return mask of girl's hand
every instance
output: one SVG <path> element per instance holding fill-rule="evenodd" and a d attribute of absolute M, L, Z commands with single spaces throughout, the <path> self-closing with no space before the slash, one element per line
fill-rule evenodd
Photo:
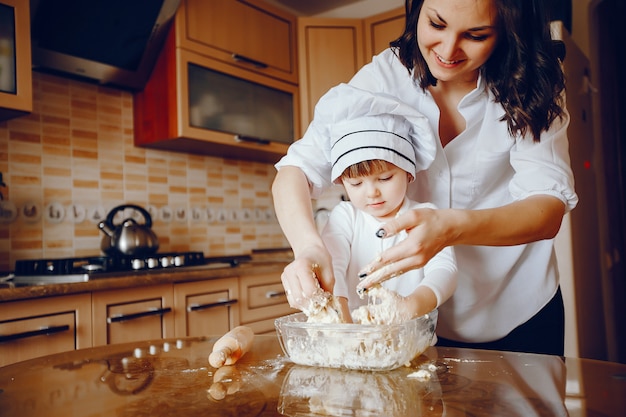
<path fill-rule="evenodd" d="M 281 280 L 290 306 L 297 309 L 302 310 L 308 306 L 308 300 L 316 291 L 319 287 L 332 294 L 335 280 L 332 268 L 331 258 L 325 247 L 312 247 L 305 251 L 292 262 L 286 266 L 281 276 Z"/>
<path fill-rule="evenodd" d="M 361 292 L 370 288 L 375 285 L 414 269 L 421 268 L 444 247 L 448 246 L 450 241 L 449 228 L 452 211 L 426 208 L 411 210 L 385 224 L 377 234 L 383 238 L 392 236 L 403 230 L 407 230 L 408 236 L 403 241 L 381 253 L 379 257 L 362 269 L 359 276 L 363 280 L 357 285 L 357 290 Z"/>
<path fill-rule="evenodd" d="M 395 324 L 405 322 L 428 313 L 437 307 L 437 301 L 435 293 L 428 287 L 424 285 L 419 285 L 409 296 L 403 296 L 394 291 L 378 286 L 372 289 L 368 294 L 368 301 L 367 305 L 360 306 L 353 314 L 356 321 L 362 324 Z"/>

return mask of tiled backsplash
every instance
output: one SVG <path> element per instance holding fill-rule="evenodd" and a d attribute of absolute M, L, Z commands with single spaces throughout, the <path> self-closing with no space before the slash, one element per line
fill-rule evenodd
<path fill-rule="evenodd" d="M 245 253 L 257 248 L 283 247 L 288 245 L 274 217 L 270 188 L 276 169 L 270 164 L 257 163 L 139 148 L 133 144 L 132 94 L 125 91 L 35 72 L 33 76 L 34 110 L 32 114 L 0 123 L 0 168 L 6 188 L 0 188 L 5 204 L 16 205 L 17 217 L 13 220 L 0 216 L 0 270 L 12 270 L 15 260 L 99 255 L 102 233 L 97 226 L 97 217 L 121 204 L 136 204 L 151 210 L 154 215 L 153 229 L 160 241 L 160 251 L 202 251 L 208 256 Z"/>

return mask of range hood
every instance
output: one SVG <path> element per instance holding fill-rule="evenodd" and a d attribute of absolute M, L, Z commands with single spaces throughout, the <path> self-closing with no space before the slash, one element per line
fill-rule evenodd
<path fill-rule="evenodd" d="M 131 90 L 141 90 L 149 78 L 179 4 L 181 0 L 30 0 L 31 14 L 31 29 L 33 69 L 72 77 Z"/>

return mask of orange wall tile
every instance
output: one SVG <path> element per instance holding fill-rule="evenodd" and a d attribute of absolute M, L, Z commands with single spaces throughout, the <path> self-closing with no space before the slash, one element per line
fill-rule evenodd
<path fill-rule="evenodd" d="M 99 255 L 101 236 L 94 213 L 102 211 L 104 215 L 120 204 L 136 204 L 154 211 L 153 228 L 160 241 L 160 251 L 202 251 L 207 256 L 249 253 L 252 249 L 288 246 L 274 217 L 270 189 L 275 170 L 271 164 L 256 163 L 138 148 L 133 143 L 132 93 L 120 90 L 35 72 L 33 79 L 34 110 L 32 114 L 0 123 L 0 168 L 6 188 L 0 188 L 4 198 L 3 204 L 15 204 L 18 215 L 12 222 L 0 215 L 0 270 L 13 270 L 15 260 Z M 217 214 L 224 209 L 234 210 L 240 219 L 244 210 L 255 215 L 253 220 L 233 220 L 230 215 L 220 223 Z M 55 224 L 47 215 L 51 203 L 62 205 L 65 212 L 63 220 Z M 162 214 L 169 211 L 185 218 L 176 218 L 166 221 Z M 31 215 L 33 207 L 39 210 L 38 216 Z"/>

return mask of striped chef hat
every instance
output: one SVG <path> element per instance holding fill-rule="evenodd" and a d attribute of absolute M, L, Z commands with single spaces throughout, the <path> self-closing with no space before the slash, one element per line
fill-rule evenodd
<path fill-rule="evenodd" d="M 377 159 L 389 162 L 406 171 L 415 179 L 416 173 L 429 167 L 435 157 L 437 146 L 429 122 L 421 113 L 405 103 L 387 94 L 373 93 L 345 84 L 341 84 L 329 91 L 319 102 L 324 104 L 318 108 L 331 113 L 329 131 L 331 139 L 331 150 L 330 154 L 332 166 L 331 179 L 336 184 L 345 169 L 354 164 L 365 161 Z"/>

